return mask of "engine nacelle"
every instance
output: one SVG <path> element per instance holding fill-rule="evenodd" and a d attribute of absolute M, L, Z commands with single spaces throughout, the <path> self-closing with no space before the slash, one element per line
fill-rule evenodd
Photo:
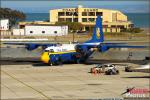
<path fill-rule="evenodd" d="M 39 45 L 35 44 L 27 44 L 26 47 L 27 50 L 31 51 L 38 48 Z"/>
<path fill-rule="evenodd" d="M 98 47 L 100 52 L 104 52 L 108 50 L 109 48 L 106 46 L 102 45 Z"/>

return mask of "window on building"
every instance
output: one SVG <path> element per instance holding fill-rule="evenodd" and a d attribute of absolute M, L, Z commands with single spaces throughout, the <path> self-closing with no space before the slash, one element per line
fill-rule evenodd
<path fill-rule="evenodd" d="M 74 16 L 78 16 L 78 13 L 77 12 L 73 12 Z"/>
<path fill-rule="evenodd" d="M 94 22 L 95 20 L 95 18 L 89 18 L 88 21 L 90 22 Z"/>
<path fill-rule="evenodd" d="M 82 22 L 87 22 L 87 18 L 82 18 Z"/>
<path fill-rule="evenodd" d="M 121 28 L 119 29 L 124 29 L 125 28 L 124 25 L 117 25 L 117 27 Z"/>
<path fill-rule="evenodd" d="M 116 25 L 111 25 L 112 28 L 116 28 Z"/>
<path fill-rule="evenodd" d="M 76 12 L 66 12 L 66 16 L 78 16 L 78 13 Z"/>
<path fill-rule="evenodd" d="M 58 16 L 64 16 L 66 14 L 63 12 L 58 12 Z"/>
<path fill-rule="evenodd" d="M 42 33 L 45 33 L 45 31 L 42 31 Z"/>
<path fill-rule="evenodd" d="M 90 27 L 88 26 L 86 26 L 85 29 L 86 31 L 90 31 Z"/>
<path fill-rule="evenodd" d="M 33 31 L 30 31 L 30 33 L 33 33 Z"/>
<path fill-rule="evenodd" d="M 57 31 L 54 31 L 55 34 L 57 34 Z"/>
<path fill-rule="evenodd" d="M 103 25 L 103 28 L 107 28 L 109 26 L 107 25 Z"/>
<path fill-rule="evenodd" d="M 74 22 L 78 22 L 78 18 L 74 18 Z"/>
<path fill-rule="evenodd" d="M 65 21 L 65 18 L 58 18 L 58 21 L 61 22 Z"/>
<path fill-rule="evenodd" d="M 66 16 L 72 16 L 73 13 L 71 12 L 66 12 Z"/>
<path fill-rule="evenodd" d="M 87 16 L 87 12 L 82 12 L 82 16 Z"/>
<path fill-rule="evenodd" d="M 99 16 L 97 15 L 102 16 L 103 16 L 103 13 L 101 12 L 96 12 L 96 16 Z"/>
<path fill-rule="evenodd" d="M 67 23 L 68 22 L 72 22 L 72 18 L 66 18 Z"/>
<path fill-rule="evenodd" d="M 89 12 L 88 15 L 91 16 L 95 16 L 95 12 Z"/>

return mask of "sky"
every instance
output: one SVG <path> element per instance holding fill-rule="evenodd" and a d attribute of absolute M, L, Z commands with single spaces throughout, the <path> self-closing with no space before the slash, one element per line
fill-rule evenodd
<path fill-rule="evenodd" d="M 83 5 L 83 7 L 92 8 L 101 8 L 110 9 L 119 10 L 125 13 L 149 13 L 149 7 L 150 1 L 148 0 L 72 0 L 74 1 L 68 0 L 42 0 L 44 1 L 36 0 L 37 1 L 33 0 L 2 0 L 1 3 L 1 7 L 4 8 L 9 8 L 22 11 L 26 13 L 48 13 L 50 9 L 65 8 L 77 7 L 79 5 Z"/>

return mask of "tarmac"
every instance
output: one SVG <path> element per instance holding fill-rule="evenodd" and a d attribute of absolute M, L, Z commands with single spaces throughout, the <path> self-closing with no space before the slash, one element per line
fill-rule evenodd
<path fill-rule="evenodd" d="M 31 65 L 2 65 L 1 68 L 1 99 L 8 100 L 24 100 L 37 99 L 46 100 L 55 99 L 53 100 L 60 99 L 64 99 L 62 100 L 70 99 L 74 100 L 75 99 L 90 99 L 111 98 L 123 98 L 123 97 L 122 93 L 125 92 L 128 87 L 144 88 L 149 89 L 149 78 L 150 78 L 148 73 L 134 72 L 124 72 L 124 68 L 122 67 L 118 67 L 120 72 L 120 74 L 118 75 L 114 75 L 94 74 L 89 73 L 90 69 L 91 68 L 96 66 L 94 65 L 74 64 L 67 64 L 65 65 L 53 67 L 47 66 L 46 65 L 34 67 Z"/>
<path fill-rule="evenodd" d="M 144 89 L 149 89 L 149 83 L 150 75 L 149 73 L 135 72 L 125 72 L 123 66 L 118 66 L 120 73 L 119 75 L 111 75 L 97 74 L 93 74 L 89 73 L 90 68 L 97 66 L 94 64 L 66 64 L 59 66 L 48 66 L 39 62 L 39 57 L 42 51 L 40 49 L 30 52 L 27 51 L 22 48 L 15 48 L 7 47 L 5 48 L 1 48 L 1 100 L 56 100 L 60 99 L 62 100 L 66 100 L 86 99 L 90 100 L 91 99 L 107 99 L 105 100 L 115 99 L 120 100 L 126 95 L 120 95 L 125 92 L 127 88 L 132 88 L 132 87 Z M 123 50 L 122 52 L 112 50 L 106 54 L 102 54 L 94 53 L 92 59 L 98 60 L 109 57 L 109 59 L 116 58 L 120 59 L 121 58 L 126 59 L 130 51 Z M 140 50 L 134 51 L 136 50 L 130 50 L 134 53 L 132 59 L 142 59 L 149 54 L 149 50 Z M 133 63 L 132 66 L 136 66 Z M 116 54 L 114 55 L 111 54 Z"/>

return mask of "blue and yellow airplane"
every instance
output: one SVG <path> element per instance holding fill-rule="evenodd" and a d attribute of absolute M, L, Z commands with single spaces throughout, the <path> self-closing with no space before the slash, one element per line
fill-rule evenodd
<path fill-rule="evenodd" d="M 111 48 L 145 48 L 145 46 L 130 46 L 125 43 L 105 43 L 104 41 L 104 37 L 102 29 L 102 19 L 99 15 L 96 20 L 96 23 L 94 29 L 93 35 L 91 39 L 81 44 L 65 44 L 54 46 L 47 47 L 41 56 L 41 60 L 45 63 L 52 65 L 60 64 L 66 62 L 71 62 L 80 63 L 86 61 L 91 54 L 96 50 L 98 50 L 100 52 L 105 52 Z"/>
<path fill-rule="evenodd" d="M 44 51 L 41 56 L 41 61 L 50 65 L 57 65 L 61 64 L 65 62 L 71 62 L 80 63 L 86 61 L 91 54 L 96 50 L 98 50 L 100 52 L 105 52 L 109 50 L 111 48 L 146 48 L 146 46 L 131 46 L 126 43 L 105 43 L 104 41 L 104 37 L 102 29 L 102 20 L 101 16 L 97 16 L 96 23 L 94 28 L 93 35 L 91 39 L 85 42 L 80 44 L 81 43 L 73 44 L 47 44 L 29 43 L 16 43 L 16 45 L 26 45 L 26 49 L 29 50 L 33 50 L 40 46 L 42 46 L 44 49 Z M 14 44 L 13 42 L 12 44 Z"/>

